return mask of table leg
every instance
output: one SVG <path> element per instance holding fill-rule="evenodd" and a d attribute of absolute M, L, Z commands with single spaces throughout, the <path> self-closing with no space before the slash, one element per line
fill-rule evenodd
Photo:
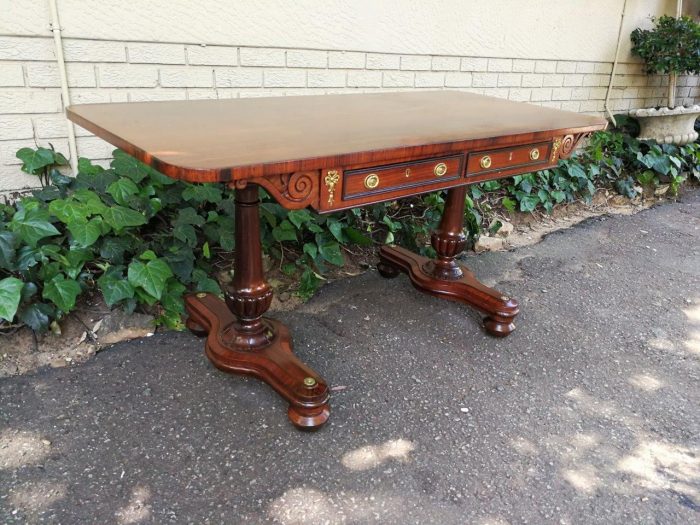
<path fill-rule="evenodd" d="M 315 372 L 305 365 L 293 354 L 289 331 L 280 321 L 262 317 L 271 304 L 272 290 L 263 277 L 260 236 L 258 185 L 248 184 L 245 188 L 236 190 L 234 275 L 231 288 L 225 293 L 225 302 L 212 294 L 204 293 L 190 294 L 184 299 L 189 316 L 186 325 L 196 335 L 206 335 L 205 350 L 208 357 L 215 366 L 223 371 L 254 376 L 267 383 L 289 402 L 288 417 L 295 426 L 305 429 L 315 429 L 324 424 L 329 416 L 329 390 L 326 383 Z"/>
<path fill-rule="evenodd" d="M 439 227 L 431 236 L 431 243 L 438 256 L 433 260 L 413 253 L 397 246 L 383 246 L 380 251 L 379 273 L 385 277 L 395 277 L 401 271 L 407 273 L 412 283 L 417 289 L 435 296 L 460 302 L 476 308 L 485 313 L 484 326 L 487 332 L 496 336 L 506 336 L 516 329 L 513 320 L 520 310 L 515 299 L 505 296 L 499 292 L 480 283 L 468 269 L 458 264 L 455 260 L 465 247 L 466 237 L 463 232 L 464 208 L 467 186 L 462 186 L 448 190 L 445 207 Z"/>

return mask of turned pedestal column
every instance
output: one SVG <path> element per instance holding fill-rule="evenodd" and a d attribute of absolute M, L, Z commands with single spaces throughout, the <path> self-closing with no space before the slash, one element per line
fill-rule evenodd
<path fill-rule="evenodd" d="M 436 259 L 430 259 L 396 246 L 383 246 L 380 250 L 380 260 L 378 267 L 380 274 L 389 278 L 396 277 L 401 271 L 406 272 L 415 288 L 432 295 L 456 301 L 469 305 L 485 313 L 484 326 L 488 333 L 497 336 L 506 336 L 516 328 L 512 321 L 519 311 L 517 301 L 481 284 L 469 270 L 456 262 L 456 258 L 464 249 L 467 240 L 463 231 L 465 202 L 467 185 L 448 190 L 445 206 L 439 227 L 431 234 L 431 243 L 437 254 Z"/>

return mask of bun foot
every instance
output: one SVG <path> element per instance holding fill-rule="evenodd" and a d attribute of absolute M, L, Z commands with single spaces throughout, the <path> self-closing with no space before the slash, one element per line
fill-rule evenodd
<path fill-rule="evenodd" d="M 512 318 L 505 318 L 488 316 L 484 318 L 484 329 L 490 334 L 497 337 L 505 337 L 515 330 L 515 325 Z"/>
<path fill-rule="evenodd" d="M 288 411 L 288 418 L 295 427 L 301 430 L 313 431 L 318 429 L 326 423 L 330 415 L 330 409 L 327 403 L 319 407 L 308 408 L 290 405 Z"/>
<path fill-rule="evenodd" d="M 400 274 L 400 270 L 395 266 L 381 260 L 377 265 L 377 269 L 379 273 L 382 277 L 392 279 L 396 277 Z"/>
<path fill-rule="evenodd" d="M 194 335 L 198 337 L 205 337 L 208 335 L 208 331 L 206 330 L 200 325 L 195 322 L 190 318 L 187 318 L 185 322 L 186 328 Z"/>

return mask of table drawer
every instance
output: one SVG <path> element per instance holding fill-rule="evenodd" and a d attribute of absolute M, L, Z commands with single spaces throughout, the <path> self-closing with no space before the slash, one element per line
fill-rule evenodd
<path fill-rule="evenodd" d="M 519 146 L 501 149 L 470 153 L 468 158 L 467 167 L 467 176 L 469 177 L 496 172 L 514 170 L 518 168 L 532 166 L 535 170 L 539 165 L 543 166 L 549 164 L 549 157 L 551 149 L 551 141 L 541 143 Z"/>
<path fill-rule="evenodd" d="M 461 178 L 463 171 L 463 155 L 450 156 L 403 163 L 350 170 L 344 171 L 342 189 L 342 199 L 345 201 L 379 194 L 392 192 L 440 183 Z"/>

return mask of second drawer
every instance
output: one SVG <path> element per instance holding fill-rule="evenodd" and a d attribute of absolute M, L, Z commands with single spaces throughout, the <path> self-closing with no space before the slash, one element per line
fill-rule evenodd
<path fill-rule="evenodd" d="M 342 194 L 343 200 L 348 200 L 383 193 L 458 179 L 462 176 L 463 168 L 463 155 L 455 155 L 446 157 L 429 159 L 418 161 L 344 171 Z"/>

